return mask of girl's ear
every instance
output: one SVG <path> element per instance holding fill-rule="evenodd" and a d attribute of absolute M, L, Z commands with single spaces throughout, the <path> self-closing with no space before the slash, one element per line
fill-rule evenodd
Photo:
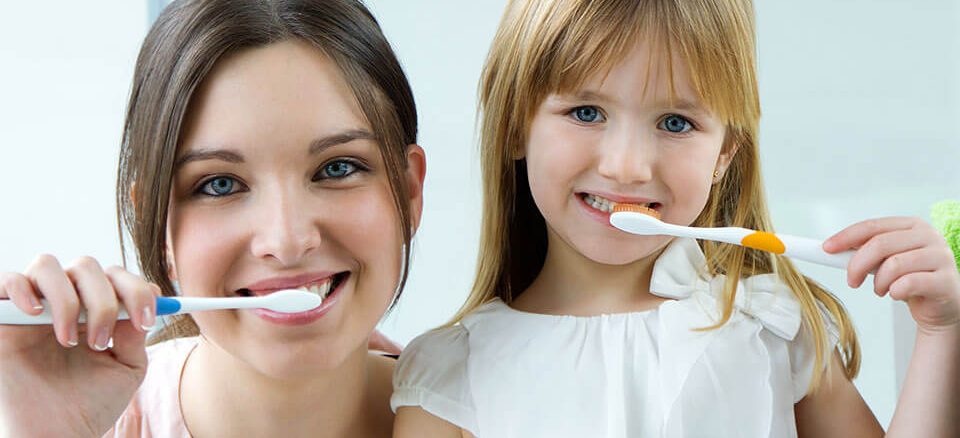
<path fill-rule="evenodd" d="M 713 183 L 716 184 L 721 180 L 732 162 L 739 148 L 739 144 L 731 141 L 729 145 L 724 145 L 724 150 L 722 150 L 717 159 L 713 176 Z"/>
<path fill-rule="evenodd" d="M 419 226 L 422 214 L 423 206 L 423 187 L 426 169 L 425 154 L 424 150 L 418 144 L 411 144 L 407 146 L 407 153 L 406 157 L 407 161 L 406 176 L 407 187 L 409 199 L 409 208 L 411 219 L 412 234 L 415 233 Z"/>

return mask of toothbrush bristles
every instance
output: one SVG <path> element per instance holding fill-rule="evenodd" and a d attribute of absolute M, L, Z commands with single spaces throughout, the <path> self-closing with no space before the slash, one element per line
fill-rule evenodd
<path fill-rule="evenodd" d="M 634 212 L 644 214 L 659 219 L 661 214 L 656 210 L 642 205 L 625 203 L 618 203 L 613 206 L 613 212 Z"/>

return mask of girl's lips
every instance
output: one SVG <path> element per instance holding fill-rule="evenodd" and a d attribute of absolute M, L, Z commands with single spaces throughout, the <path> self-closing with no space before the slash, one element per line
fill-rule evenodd
<path fill-rule="evenodd" d="M 254 309 L 253 313 L 262 319 L 275 324 L 287 326 L 299 326 L 309 324 L 315 322 L 327 313 L 336 305 L 339 300 L 340 292 L 344 289 L 350 274 L 346 274 L 338 283 L 335 288 L 323 301 L 319 307 L 304 312 L 292 313 L 277 312 L 265 309 Z"/>
<path fill-rule="evenodd" d="M 596 209 L 586 201 L 585 196 L 589 193 L 575 193 L 574 196 L 579 204 L 591 218 L 600 222 L 604 225 L 620 232 L 620 230 L 610 224 L 610 217 L 611 213 Z M 644 205 L 651 203 L 656 204 L 650 208 L 658 210 L 663 206 L 659 203 L 645 199 L 630 199 L 609 195 L 606 197 L 603 195 L 594 195 L 600 196 L 613 202 L 621 202 Z"/>
<path fill-rule="evenodd" d="M 614 226 L 610 224 L 610 213 L 598 210 L 587 203 L 581 195 L 574 195 L 578 204 L 585 212 L 589 217 L 612 229 L 617 230 Z"/>

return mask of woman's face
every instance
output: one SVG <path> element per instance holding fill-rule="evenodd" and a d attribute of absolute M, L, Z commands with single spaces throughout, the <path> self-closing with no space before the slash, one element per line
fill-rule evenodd
<path fill-rule="evenodd" d="M 302 288 L 326 296 L 322 307 L 296 315 L 257 310 L 206 312 L 192 315 L 206 338 L 239 360 L 270 376 L 294 376 L 336 366 L 358 349 L 366 347 L 367 339 L 395 294 L 401 270 L 402 248 L 399 220 L 384 163 L 370 127 L 339 68 L 320 51 L 303 42 L 287 41 L 238 53 L 219 62 L 193 98 L 177 154 L 168 228 L 172 277 L 178 280 L 184 296 L 230 297 L 268 294 L 281 289 Z M 418 223 L 425 157 L 417 145 L 408 146 L 406 178 L 413 224 Z"/>

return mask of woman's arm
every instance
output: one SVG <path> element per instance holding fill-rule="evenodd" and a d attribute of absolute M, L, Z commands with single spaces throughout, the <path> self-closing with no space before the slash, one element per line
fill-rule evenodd
<path fill-rule="evenodd" d="M 0 273 L 0 300 L 9 299 L 28 315 L 41 313 L 40 300 L 44 298 L 54 317 L 54 325 L 24 326 L 0 325 L 0 436 L 100 436 L 112 427 L 129 403 L 144 377 L 147 365 L 145 342 L 146 326 L 153 324 L 153 318 L 147 319 L 146 314 L 154 314 L 154 296 L 160 289 L 118 267 L 103 269 L 92 258 L 84 258 L 64 270 L 53 256 L 40 256 L 25 273 Z M 125 308 L 134 320 L 116 321 L 117 310 Z M 87 323 L 80 327 L 76 321 L 81 308 L 87 312 Z"/>
<path fill-rule="evenodd" d="M 419 407 L 411 406 L 399 408 L 396 415 L 393 434 L 394 438 L 416 438 L 425 437 L 448 438 L 474 438 L 472 434 L 454 425 L 431 414 Z"/>

